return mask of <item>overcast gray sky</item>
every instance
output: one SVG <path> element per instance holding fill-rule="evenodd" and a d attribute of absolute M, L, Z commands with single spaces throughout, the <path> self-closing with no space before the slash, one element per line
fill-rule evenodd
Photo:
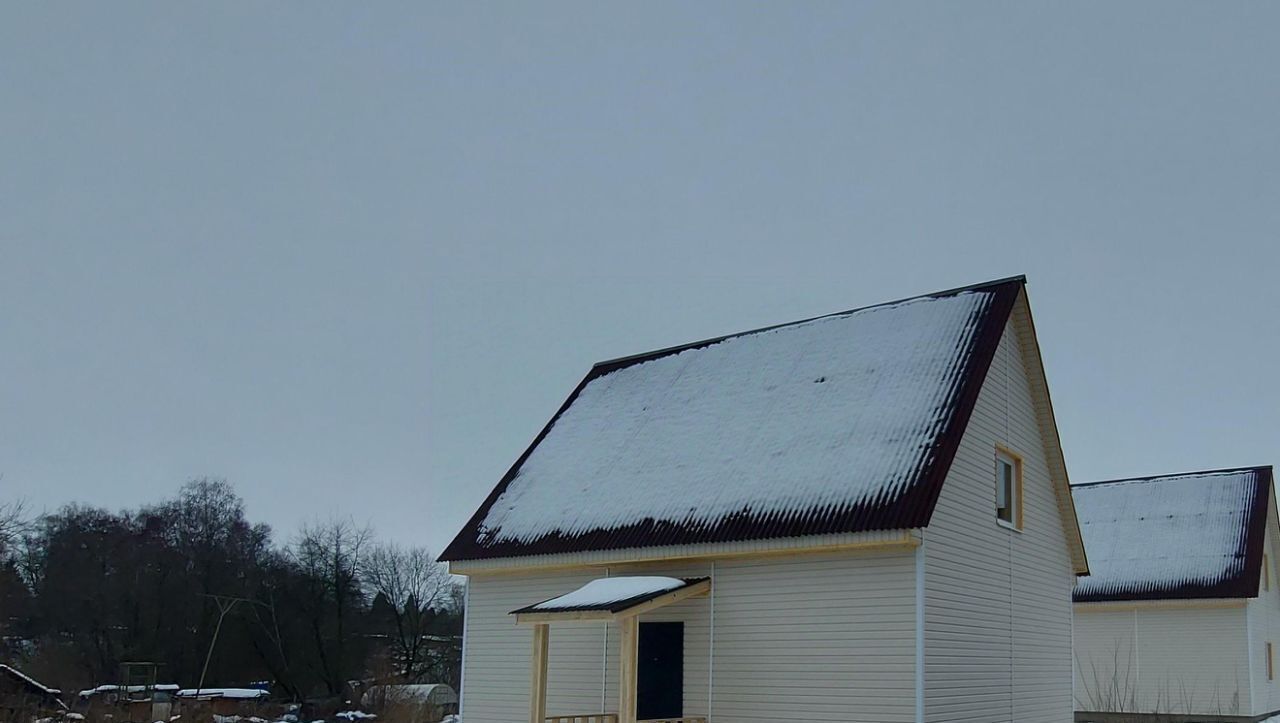
<path fill-rule="evenodd" d="M 226 476 L 245 496 L 251 514 L 288 534 L 304 519 L 349 513 L 395 539 L 441 549 L 595 360 L 1025 272 L 1073 480 L 1280 461 L 1276 281 L 1280 257 L 1280 3 L 426 3 L 26 3 L 0 8 L 0 501 L 22 496 L 39 510 L 76 500 L 114 508 L 160 499 L 192 476 Z"/>

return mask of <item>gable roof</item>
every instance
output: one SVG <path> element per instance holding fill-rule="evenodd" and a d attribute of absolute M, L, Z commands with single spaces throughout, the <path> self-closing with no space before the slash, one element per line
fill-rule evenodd
<path fill-rule="evenodd" d="M 1254 597 L 1257 593 L 1272 480 L 1271 467 L 1248 467 L 1098 482 L 1075 485 L 1072 490 L 1090 562 L 1090 576 L 1080 578 L 1074 594 L 1076 602 L 1139 600 Z"/>
<path fill-rule="evenodd" d="M 443 560 L 464 560 L 926 527 L 1011 312 L 1025 285 L 1023 276 L 1006 279 L 717 338 L 596 364 L 445 550 Z"/>
<path fill-rule="evenodd" d="M 58 697 L 61 693 L 61 689 L 51 688 L 44 685 L 17 669 L 5 664 L 0 664 L 0 675 L 6 676 L 29 694 L 56 708 L 65 709 L 66 707 Z"/>

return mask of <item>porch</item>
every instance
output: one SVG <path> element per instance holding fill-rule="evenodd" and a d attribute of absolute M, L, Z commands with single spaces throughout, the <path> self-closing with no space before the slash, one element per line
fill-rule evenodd
<path fill-rule="evenodd" d="M 529 723 L 707 723 L 706 716 L 684 716 L 682 709 L 683 626 L 679 623 L 648 623 L 642 636 L 640 615 L 690 598 L 709 595 L 712 581 L 708 578 L 616 577 L 594 580 L 574 591 L 512 612 L 518 625 L 532 627 Z M 618 711 L 583 712 L 570 715 L 547 715 L 547 686 L 551 628 L 554 623 L 602 622 L 614 624 L 619 632 Z M 643 666 L 640 656 L 641 647 L 647 648 Z"/>

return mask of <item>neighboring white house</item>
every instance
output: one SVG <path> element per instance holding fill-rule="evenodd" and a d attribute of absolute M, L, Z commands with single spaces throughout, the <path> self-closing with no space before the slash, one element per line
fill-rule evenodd
<path fill-rule="evenodd" d="M 1092 720 L 1090 712 L 1212 716 L 1212 720 L 1257 721 L 1280 712 L 1280 690 L 1276 678 L 1274 646 L 1280 645 L 1280 593 L 1272 564 L 1277 558 L 1277 521 L 1271 467 L 1255 467 L 1081 484 L 1072 489 L 1090 562 L 1091 576 L 1082 578 L 1075 594 L 1075 697 L 1081 720 Z"/>
<path fill-rule="evenodd" d="M 596 364 L 445 551 L 453 572 L 468 576 L 461 711 L 466 723 L 567 720 L 620 723 L 642 719 L 729 722 L 826 721 L 876 723 L 945 722 L 1066 723 L 1072 719 L 1071 596 L 1077 576 L 1088 571 L 1024 285 L 1017 277 Z"/>

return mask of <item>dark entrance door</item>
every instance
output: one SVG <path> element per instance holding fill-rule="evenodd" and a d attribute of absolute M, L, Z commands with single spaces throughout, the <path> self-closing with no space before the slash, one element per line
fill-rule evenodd
<path fill-rule="evenodd" d="M 683 622 L 653 622 L 639 624 L 637 683 L 637 719 L 642 720 L 682 717 L 683 683 Z"/>

